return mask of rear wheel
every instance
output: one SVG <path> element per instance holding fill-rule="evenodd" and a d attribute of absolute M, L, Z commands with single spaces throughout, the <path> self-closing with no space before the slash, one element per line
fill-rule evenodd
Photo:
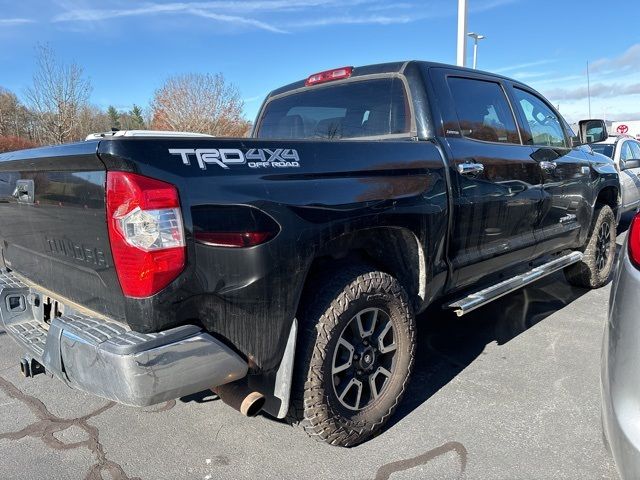
<path fill-rule="evenodd" d="M 565 269 L 565 278 L 573 285 L 588 288 L 598 288 L 606 284 L 610 277 L 615 259 L 616 245 L 616 228 L 615 215 L 609 206 L 605 205 L 596 210 L 591 232 L 582 261 L 570 266 Z"/>
<path fill-rule="evenodd" d="M 406 388 L 413 364 L 415 351 L 415 320 L 405 292 L 396 279 L 388 274 L 365 267 L 349 267 L 330 280 L 325 282 L 320 291 L 303 311 L 301 317 L 303 327 L 300 354 L 296 362 L 296 374 L 289 420 L 300 424 L 310 436 L 334 445 L 351 446 L 363 442 L 380 430 L 395 410 Z"/>

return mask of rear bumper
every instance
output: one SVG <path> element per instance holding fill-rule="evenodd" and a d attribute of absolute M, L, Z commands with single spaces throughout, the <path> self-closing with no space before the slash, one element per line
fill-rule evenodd
<path fill-rule="evenodd" d="M 195 326 L 183 326 L 152 334 L 143 334 L 132 331 L 125 326 L 99 317 L 92 317 L 84 312 L 74 311 L 66 306 L 65 314 L 52 320 L 47 330 L 37 318 L 38 288 L 27 284 L 10 272 L 0 271 L 0 315 L 5 329 L 12 338 L 25 349 L 25 356 L 42 364 L 47 372 L 74 388 L 128 405 L 145 406 L 176 398 L 237 380 L 245 376 L 248 370 L 247 363 L 238 355 L 206 332 Z"/>

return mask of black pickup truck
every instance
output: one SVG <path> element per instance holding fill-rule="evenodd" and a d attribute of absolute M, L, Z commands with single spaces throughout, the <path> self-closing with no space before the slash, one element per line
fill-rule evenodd
<path fill-rule="evenodd" d="M 302 424 L 310 435 L 336 445 L 355 445 L 376 433 L 394 412 L 408 383 L 417 347 L 415 317 L 429 307 L 451 309 L 460 316 L 543 276 L 564 269 L 570 283 L 594 288 L 606 283 L 613 264 L 620 189 L 615 166 L 581 142 L 550 103 L 528 86 L 501 76 L 434 63 L 411 61 L 325 71 L 271 92 L 259 112 L 251 138 L 105 136 L 93 141 L 0 154 L 0 311 L 5 330 L 25 349 L 20 365 L 25 376 L 47 373 L 75 388 L 129 405 L 148 405 L 212 388 L 223 400 L 249 416 L 263 410 L 271 416 Z M 581 130 L 593 132 L 599 121 L 581 123 Z"/>

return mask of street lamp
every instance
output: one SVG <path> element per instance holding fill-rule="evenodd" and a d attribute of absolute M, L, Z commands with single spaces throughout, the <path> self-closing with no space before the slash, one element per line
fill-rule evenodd
<path fill-rule="evenodd" d="M 483 39 L 486 37 L 483 35 L 472 32 L 470 32 L 466 35 L 474 39 L 473 60 L 473 69 L 476 69 L 477 63 L 477 59 L 478 41 Z"/>
<path fill-rule="evenodd" d="M 467 29 L 467 0 L 458 0 L 458 17 L 457 40 L 457 65 L 463 67 L 466 65 L 466 46 L 467 42 L 465 36 Z"/>

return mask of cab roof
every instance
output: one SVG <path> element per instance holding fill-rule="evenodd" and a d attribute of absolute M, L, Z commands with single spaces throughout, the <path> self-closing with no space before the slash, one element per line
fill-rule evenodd
<path fill-rule="evenodd" d="M 491 72 L 474 69 L 436 62 L 412 60 L 403 61 L 383 63 L 354 67 L 351 73 L 350 78 L 369 75 L 403 73 L 407 67 L 412 64 L 425 68 L 445 68 L 453 70 L 458 70 L 462 72 L 478 73 L 492 76 L 518 84 L 522 84 L 522 82 L 497 74 Z M 267 99 L 287 92 L 305 87 L 306 78 L 289 84 L 274 90 L 268 94 Z M 311 76 L 317 72 L 310 72 Z"/>

